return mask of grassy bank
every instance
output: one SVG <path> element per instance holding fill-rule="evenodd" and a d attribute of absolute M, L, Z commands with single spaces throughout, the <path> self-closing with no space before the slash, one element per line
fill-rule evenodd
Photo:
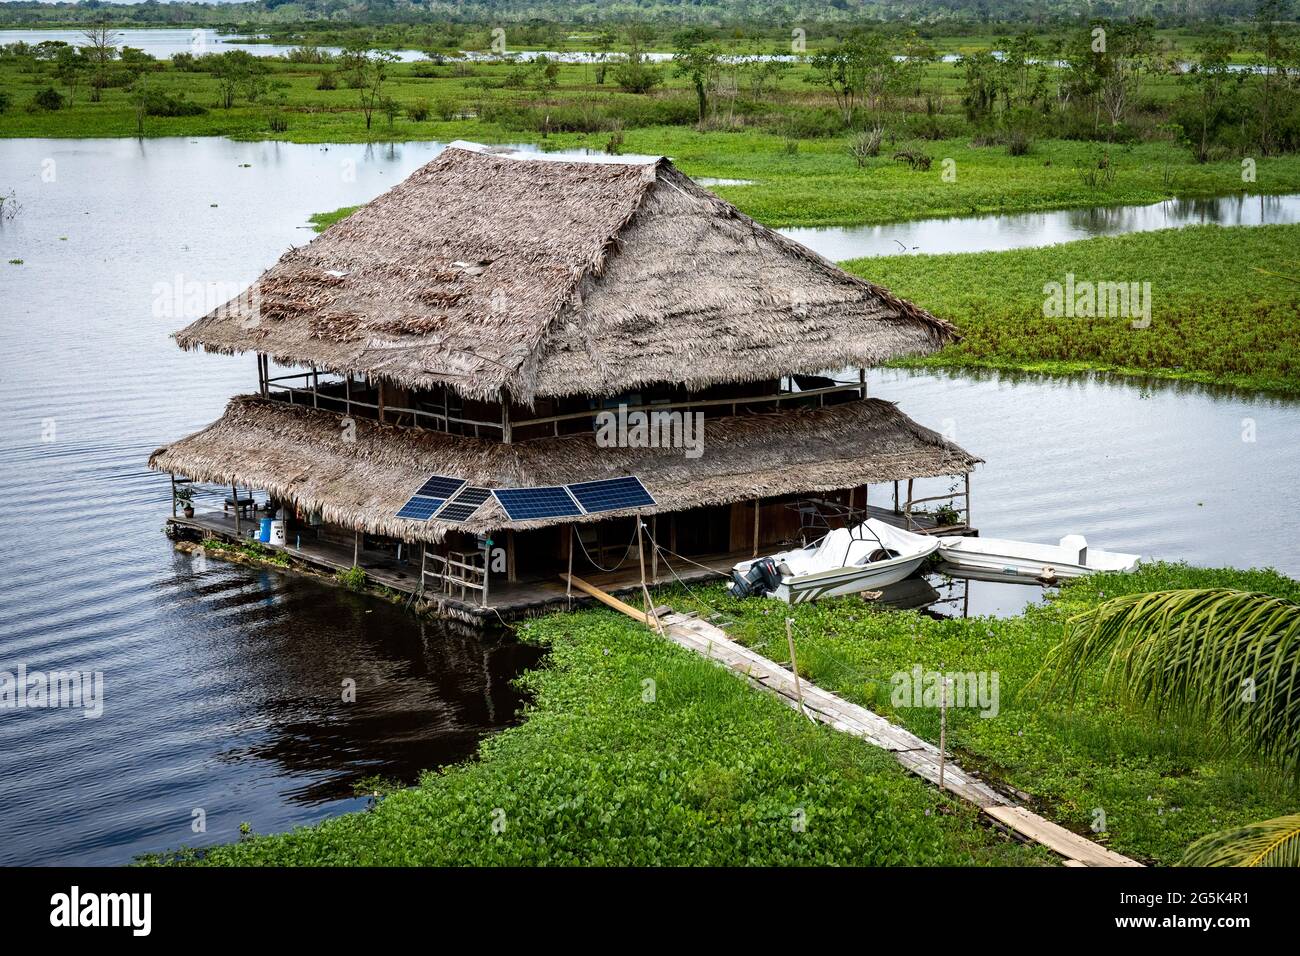
<path fill-rule="evenodd" d="M 1111 596 L 1167 588 L 1224 586 L 1263 591 L 1295 600 L 1300 598 L 1300 583 L 1268 571 L 1209 570 L 1159 563 L 1131 575 L 1098 575 L 1066 585 L 1058 600 L 1012 619 L 935 620 L 913 612 L 874 612 L 853 598 L 794 609 L 800 672 L 814 682 L 891 718 L 932 742 L 938 739 L 938 710 L 893 705 L 891 676 L 920 664 L 925 671 L 998 673 L 1000 701 L 996 716 L 984 719 L 976 709 L 951 710 L 947 736 L 959 762 L 1029 794 L 1043 814 L 1085 834 L 1104 813 L 1105 833 L 1097 839 L 1120 852 L 1154 862 L 1175 864 L 1189 843 L 1211 831 L 1294 812 L 1300 804 L 1300 789 L 1190 724 L 1133 713 L 1098 695 L 1096 680 L 1087 684 L 1073 703 L 1026 689 L 1050 648 L 1060 639 L 1065 620 Z M 720 587 L 701 592 L 706 601 L 729 617 L 728 632 L 769 657 L 788 662 L 781 607 L 769 602 L 731 600 Z"/>
<path fill-rule="evenodd" d="M 1043 864 L 1052 860 L 1044 851 L 1009 842 L 978 822 L 973 812 L 906 774 L 887 754 L 809 721 L 715 666 L 658 638 L 614 612 L 592 611 L 538 621 L 526 628 L 526 637 L 550 647 L 549 663 L 524 678 L 535 697 L 525 722 L 484 742 L 480 760 L 426 775 L 418 787 L 393 791 L 368 812 L 351 814 L 283 835 L 258 837 L 207 851 L 202 862 L 225 865 L 271 864 L 474 865 L 809 864 L 896 865 Z M 796 832 L 801 813 L 807 829 Z"/>
<path fill-rule="evenodd" d="M 908 363 L 916 366 L 1009 368 L 1049 372 L 1104 371 L 1300 394 L 1300 281 L 1258 272 L 1256 268 L 1300 277 L 1295 250 L 1300 247 L 1300 226 L 1223 228 L 1210 226 L 1093 239 L 1042 248 L 991 253 L 887 257 L 849 261 L 846 267 L 956 323 L 965 340 L 937 354 Z M 1149 328 L 1133 328 L 1129 318 L 1044 317 L 1045 282 L 1065 283 L 1068 272 L 1078 281 L 1149 282 L 1152 307 Z"/>

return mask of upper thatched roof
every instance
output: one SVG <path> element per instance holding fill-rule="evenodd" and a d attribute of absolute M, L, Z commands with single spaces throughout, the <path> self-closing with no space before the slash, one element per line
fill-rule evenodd
<path fill-rule="evenodd" d="M 874 398 L 834 406 L 705 420 L 702 458 L 687 459 L 680 449 L 633 449 L 598 446 L 591 432 L 504 445 L 486 438 L 468 438 L 357 419 L 354 433 L 342 431 L 337 415 L 245 395 L 232 399 L 223 416 L 200 432 L 156 450 L 149 458 L 149 467 L 227 486 L 232 479 L 324 516 L 328 522 L 407 540 L 439 541 L 451 529 L 475 532 L 511 528 L 536 528 L 571 520 L 595 520 L 621 514 L 615 511 L 593 516 L 511 522 L 493 497 L 466 523 L 453 525 L 396 518 L 396 512 L 430 475 L 451 475 L 488 488 L 520 488 L 637 474 L 656 499 L 652 511 L 675 511 L 756 498 L 836 490 L 884 481 L 951 475 L 972 470 L 980 459 L 902 414 L 893 403 Z"/>
<path fill-rule="evenodd" d="M 241 297 L 176 333 L 179 345 L 225 352 L 260 351 L 287 365 L 308 365 L 337 372 L 361 371 L 410 387 L 451 386 L 468 397 L 495 399 L 502 389 L 524 404 L 541 395 L 609 395 L 654 382 L 678 382 L 697 387 L 879 363 L 895 357 L 931 352 L 955 338 L 953 327 L 772 231 L 687 179 L 666 159 L 640 164 L 525 160 L 453 146 L 399 184 L 306 244 L 288 252 Z"/>
<path fill-rule="evenodd" d="M 229 484 L 232 479 L 323 515 L 327 521 L 372 533 L 412 540 L 440 541 L 448 530 L 489 531 L 505 528 L 527 529 L 570 520 L 598 520 L 620 512 L 570 519 L 511 522 L 493 498 L 465 525 L 410 521 L 394 516 L 407 499 L 432 473 L 451 475 L 488 488 L 550 485 L 636 474 L 658 502 L 651 511 L 668 512 L 759 497 L 831 491 L 870 483 L 962 473 L 971 470 L 980 460 L 905 416 L 892 404 L 875 398 L 816 409 L 705 419 L 703 456 L 691 461 L 678 449 L 598 447 L 594 432 L 510 444 L 356 420 L 355 434 L 345 435 L 335 414 L 248 396 L 233 399 L 221 419 L 199 432 L 154 452 L 149 467 L 183 474 L 198 481 Z"/>

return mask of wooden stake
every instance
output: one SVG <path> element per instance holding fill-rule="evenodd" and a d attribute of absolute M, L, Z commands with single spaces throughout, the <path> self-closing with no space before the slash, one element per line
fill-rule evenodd
<path fill-rule="evenodd" d="M 789 651 L 791 660 L 791 666 L 800 713 L 807 716 L 804 706 L 795 650 L 795 645 L 792 632 L 793 619 L 788 617 L 785 620 L 785 625 Z"/>
<path fill-rule="evenodd" d="M 755 499 L 754 504 L 753 548 L 752 556 L 757 557 L 759 553 L 759 534 L 760 512 L 760 503 L 759 499 Z"/>
<path fill-rule="evenodd" d="M 941 686 L 940 717 L 939 765 L 938 772 L 938 786 L 941 792 L 944 788 L 946 745 L 946 722 L 947 700 L 947 689 L 948 681 L 941 672 L 940 677 Z"/>

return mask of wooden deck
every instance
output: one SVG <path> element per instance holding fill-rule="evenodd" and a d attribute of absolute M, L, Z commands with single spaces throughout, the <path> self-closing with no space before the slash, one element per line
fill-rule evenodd
<path fill-rule="evenodd" d="M 479 604 L 476 596 L 425 592 L 420 598 L 438 613 L 471 623 L 488 624 L 503 622 L 589 602 L 590 598 L 577 592 L 570 596 L 564 583 L 556 577 L 522 579 L 512 582 L 493 576 L 487 606 Z M 752 548 L 680 559 L 666 555 L 653 562 L 648 540 L 646 544 L 646 571 L 649 584 L 691 583 L 727 576 L 734 565 L 753 556 Z M 401 559 L 391 550 L 361 549 L 358 563 L 372 582 L 409 596 L 419 588 L 421 562 L 418 544 L 408 550 L 404 546 Z M 316 540 L 299 542 L 291 529 L 287 546 L 263 545 L 269 549 L 281 552 L 301 566 L 327 575 L 353 567 L 352 545 Z M 237 532 L 234 516 L 220 511 L 203 511 L 190 518 L 176 516 L 168 523 L 197 537 L 210 534 L 231 542 L 246 540 L 258 522 L 244 518 Z M 632 593 L 640 588 L 640 572 L 634 555 L 621 569 L 606 573 L 576 566 L 574 571 L 605 592 L 616 594 Z M 888 509 L 869 507 L 870 515 L 899 527 L 905 527 L 904 517 Z M 921 529 L 928 533 L 953 533 L 949 528 L 935 528 L 932 519 L 914 519 L 914 526 L 926 521 Z"/>

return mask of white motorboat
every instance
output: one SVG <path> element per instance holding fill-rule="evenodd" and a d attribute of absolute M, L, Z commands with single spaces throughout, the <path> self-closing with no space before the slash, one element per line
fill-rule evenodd
<path fill-rule="evenodd" d="M 1082 535 L 1072 534 L 1061 538 L 1058 546 L 1003 539 L 977 537 L 943 536 L 938 538 L 940 554 L 944 561 L 959 571 L 982 572 L 1013 577 L 1049 580 L 1076 577 L 1096 571 L 1114 571 L 1127 572 L 1135 569 L 1140 559 L 1140 555 L 1112 552 L 1090 548 Z"/>
<path fill-rule="evenodd" d="M 872 517 L 854 528 L 835 529 L 808 546 L 738 563 L 733 567 L 731 593 L 739 597 L 762 594 L 795 604 L 882 587 L 901 581 L 911 575 L 940 545 L 936 538 L 907 532 Z"/>

